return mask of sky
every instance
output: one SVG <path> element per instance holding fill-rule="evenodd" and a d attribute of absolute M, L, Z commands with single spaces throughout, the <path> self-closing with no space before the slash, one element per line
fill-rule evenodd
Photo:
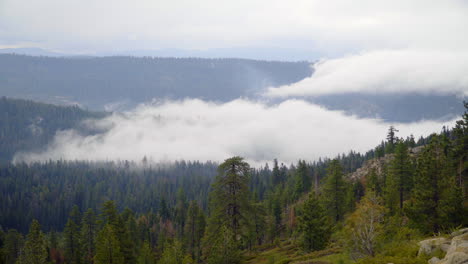
<path fill-rule="evenodd" d="M 256 163 L 275 158 L 289 162 L 302 158 L 311 160 L 353 150 L 368 151 L 383 139 L 390 124 L 377 119 L 363 119 L 324 109 L 304 101 L 306 97 L 333 94 L 362 93 L 382 95 L 393 93 L 448 94 L 462 97 L 468 94 L 468 1 L 462 0 L 355 0 L 324 1 L 320 0 L 246 0 L 230 1 L 208 0 L 176 0 L 172 1 L 152 0 L 0 0 L 0 48 L 36 47 L 59 52 L 79 54 L 110 54 L 125 51 L 158 50 L 197 50 L 208 56 L 210 50 L 215 50 L 218 56 L 241 57 L 248 51 L 252 54 L 261 49 L 263 58 L 278 59 L 276 52 L 281 49 L 281 59 L 301 59 L 318 61 L 310 66 L 316 71 L 311 77 L 289 86 L 272 87 L 262 92 L 262 98 L 256 101 L 241 99 L 222 104 L 191 99 L 176 102 L 167 101 L 154 105 L 142 105 L 131 111 L 88 122 L 89 126 L 105 127 L 105 133 L 93 136 L 84 136 L 73 130 L 59 131 L 49 149 L 39 153 L 18 153 L 16 160 L 67 159 L 129 159 L 138 160 L 147 155 L 158 161 L 179 159 L 220 160 L 233 155 L 241 155 Z M 403 137 L 413 133 L 416 137 L 440 131 L 444 122 L 426 120 L 410 124 L 395 124 Z M 278 101 L 274 105 L 263 103 L 272 98 Z"/>
<path fill-rule="evenodd" d="M 393 49 L 464 50 L 468 43 L 468 34 L 462 34 L 468 24 L 468 2 L 463 0 L 430 0 L 396 0 L 392 1 L 358 0 L 354 1 L 342 0 L 329 1 L 311 0 L 246 0 L 230 1 L 208 0 L 133 0 L 0 0 L 0 47 L 35 47 L 71 53 L 88 53 L 133 50 L 162 49 L 193 49 L 198 50 L 244 48 L 280 48 L 293 51 L 301 50 L 313 52 L 319 58 L 380 49 Z"/>

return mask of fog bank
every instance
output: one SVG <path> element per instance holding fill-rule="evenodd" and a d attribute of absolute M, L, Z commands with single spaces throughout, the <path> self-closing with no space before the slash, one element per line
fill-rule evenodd
<path fill-rule="evenodd" d="M 74 130 L 58 131 L 53 141 L 44 152 L 18 153 L 13 160 L 31 162 L 63 159 L 70 160 L 93 160 L 97 161 L 116 160 L 133 160 L 138 161 L 146 157 L 154 162 L 179 160 L 220 161 L 235 155 L 241 155 L 254 164 L 259 164 L 277 158 L 285 163 L 295 162 L 299 159 L 315 160 L 321 157 L 333 157 L 340 153 L 352 150 L 364 152 L 373 148 L 384 138 L 390 124 L 374 119 L 360 119 L 354 116 L 348 116 L 341 112 L 328 110 L 301 100 L 287 100 L 277 105 L 269 106 L 263 103 L 239 99 L 223 104 L 191 99 L 183 101 L 166 101 L 138 107 L 133 111 L 112 115 L 100 120 L 89 120 L 84 125 L 105 132 L 90 136 L 85 136 Z M 433 121 L 405 124 L 394 124 L 400 131 L 397 136 L 405 137 L 413 133 L 415 137 L 441 131 L 442 125 L 452 125 L 453 121 L 444 123 Z"/>

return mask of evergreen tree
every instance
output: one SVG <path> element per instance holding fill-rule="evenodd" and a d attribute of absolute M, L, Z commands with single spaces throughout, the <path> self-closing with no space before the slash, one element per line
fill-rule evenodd
<path fill-rule="evenodd" d="M 413 185 L 413 165 L 412 165 L 407 146 L 402 142 L 398 142 L 395 148 L 395 153 L 393 158 L 391 161 L 386 179 L 386 193 L 385 197 L 388 208 L 390 208 L 392 212 L 395 212 L 398 207 L 401 212 L 403 206 L 403 202 L 410 197 L 408 197 Z"/>
<path fill-rule="evenodd" d="M 366 175 L 366 185 L 367 189 L 372 191 L 378 195 L 378 196 L 381 195 L 382 189 L 382 185 L 380 180 L 377 174 L 377 172 L 375 168 L 372 168 L 369 173 L 369 174 Z"/>
<path fill-rule="evenodd" d="M 210 208 L 211 212 L 208 223 L 206 236 L 204 242 L 205 252 L 208 252 L 209 263 L 213 263 L 214 259 L 221 261 L 230 261 L 232 257 L 238 255 L 237 250 L 242 246 L 242 242 L 247 242 L 250 228 L 250 221 L 249 217 L 251 210 L 251 204 L 249 198 L 251 196 L 248 189 L 248 185 L 250 169 L 249 164 L 243 161 L 242 157 L 234 157 L 226 160 L 219 166 L 219 172 L 213 184 L 210 200 Z M 218 259 L 212 254 L 221 254 L 226 254 L 226 258 Z M 223 240 L 228 239 L 229 240 L 223 241 L 219 240 L 221 232 L 223 232 Z M 229 239 L 226 237 L 228 235 L 232 236 Z M 229 262 L 217 262 L 220 263 L 231 263 Z M 234 250 L 229 253 L 228 250 Z"/>
<path fill-rule="evenodd" d="M 450 165 L 448 158 L 446 138 L 442 136 L 437 136 L 433 135 L 430 144 L 426 146 L 418 158 L 417 163 L 417 172 L 411 200 L 407 210 L 410 217 L 415 225 L 425 232 L 438 232 L 443 228 L 459 224 L 461 223 L 454 223 L 448 216 L 454 214 L 463 207 L 459 204 L 454 204 L 447 202 L 453 197 L 452 192 L 457 192 L 455 178 L 451 176 L 453 172 Z"/>
<path fill-rule="evenodd" d="M 93 209 L 88 209 L 85 213 L 82 219 L 81 234 L 81 241 L 82 249 L 83 263 L 92 264 L 93 262 L 93 257 L 95 253 L 95 241 L 97 230 L 96 222 L 96 218 Z"/>
<path fill-rule="evenodd" d="M 137 264 L 154 264 L 156 263 L 154 258 L 153 253 L 150 246 L 148 242 L 144 242 L 141 247 L 140 252 L 137 259 Z"/>
<path fill-rule="evenodd" d="M 210 232 L 216 235 L 216 230 L 224 225 L 232 231 L 233 237 L 236 241 L 246 234 L 244 232 L 248 224 L 248 215 L 251 209 L 249 197 L 251 197 L 248 188 L 248 184 L 250 169 L 249 164 L 243 161 L 242 157 L 234 157 L 224 161 L 219 167 L 219 173 L 212 187 L 212 197 L 210 197 L 210 206 L 211 212 L 209 224 Z"/>
<path fill-rule="evenodd" d="M 121 216 L 119 216 L 118 219 L 118 223 L 115 227 L 114 225 L 114 229 L 116 232 L 116 236 L 118 240 L 122 254 L 124 258 L 124 263 L 135 263 L 136 259 L 135 258 L 135 246 L 134 242 L 131 241 L 131 237 L 128 229 Z"/>
<path fill-rule="evenodd" d="M 467 181 L 468 173 L 468 102 L 464 102 L 465 111 L 462 117 L 462 119 L 457 121 L 454 130 L 453 128 L 454 140 L 454 154 L 457 170 L 457 183 L 461 190 L 464 199 L 467 199 L 467 193 L 468 179 Z"/>
<path fill-rule="evenodd" d="M 11 264 L 15 263 L 19 256 L 24 244 L 24 239 L 22 235 L 17 230 L 13 229 L 9 229 L 6 234 L 5 237 L 3 245 L 3 260 L 2 258 L 3 263 L 7 264 Z"/>
<path fill-rule="evenodd" d="M 161 203 L 159 213 L 163 220 L 166 220 L 170 218 L 170 211 L 165 198 L 164 197 L 161 199 Z"/>
<path fill-rule="evenodd" d="M 279 184 L 283 181 L 279 166 L 278 167 L 278 163 L 277 159 L 274 159 L 273 165 L 272 176 L 272 183 L 273 187 Z"/>
<path fill-rule="evenodd" d="M 118 225 L 118 212 L 116 208 L 115 202 L 111 200 L 105 201 L 102 207 L 101 218 L 101 223 L 102 225 L 109 224 L 114 226 Z"/>
<path fill-rule="evenodd" d="M 328 219 L 324 209 L 319 202 L 315 197 L 315 195 L 311 193 L 300 209 L 300 214 L 298 217 L 298 230 L 300 234 L 301 247 L 306 251 L 321 250 L 326 246 L 331 231 L 328 224 Z"/>
<path fill-rule="evenodd" d="M 178 188 L 180 189 L 177 192 L 177 203 L 176 203 L 174 220 L 176 227 L 176 232 L 178 239 L 182 239 L 184 235 L 184 229 L 187 211 L 187 206 L 188 208 L 186 196 L 182 188 Z"/>
<path fill-rule="evenodd" d="M 250 248 L 255 245 L 261 245 L 264 240 L 265 232 L 265 228 L 266 222 L 265 220 L 266 216 L 266 212 L 264 207 L 262 203 L 256 203 L 252 205 L 252 209 L 250 214 L 249 217 L 251 222 L 249 234 L 249 248 Z"/>
<path fill-rule="evenodd" d="M 106 224 L 101 231 L 97 234 L 96 241 L 96 253 L 94 259 L 94 264 L 123 264 L 125 263 L 123 255 L 120 248 L 120 244 L 116 235 L 116 232 L 110 224 Z"/>
<path fill-rule="evenodd" d="M 327 176 L 325 184 L 323 188 L 323 200 L 324 206 L 327 210 L 328 214 L 332 219 L 335 223 L 342 219 L 344 214 L 345 208 L 345 184 L 343 178 L 343 170 L 341 165 L 337 159 L 331 161 L 327 170 Z"/>
<path fill-rule="evenodd" d="M 394 152 L 395 145 L 397 141 L 396 132 L 398 132 L 398 131 L 394 126 L 390 126 L 387 136 L 387 144 L 385 149 L 385 153 L 389 154 Z"/>
<path fill-rule="evenodd" d="M 103 222 L 103 224 L 107 224 L 111 226 L 118 243 L 121 254 L 124 258 L 124 263 L 135 263 L 134 245 L 130 239 L 130 235 L 122 218 L 118 213 L 114 201 L 109 200 L 104 203 L 103 206 L 101 218 Z"/>
<path fill-rule="evenodd" d="M 191 255 L 192 259 L 196 260 L 200 260 L 201 254 L 201 241 L 204 234 L 205 228 L 205 220 L 203 212 L 195 201 L 191 201 L 188 210 L 187 214 L 187 218 L 185 222 L 185 233 L 187 252 Z"/>
<path fill-rule="evenodd" d="M 26 241 L 19 258 L 18 261 L 19 264 L 43 264 L 47 263 L 47 256 L 48 256 L 46 247 L 46 243 L 44 239 L 44 236 L 40 228 L 40 224 L 37 220 L 33 220 L 31 224 L 29 233 L 28 233 Z"/>
<path fill-rule="evenodd" d="M 172 243 L 168 243 L 165 247 L 160 260 L 159 259 L 158 264 L 182 264 L 184 257 L 182 246 L 182 244 L 177 240 L 176 240 Z"/>
<path fill-rule="evenodd" d="M 236 264 L 241 263 L 241 253 L 238 247 L 238 244 L 234 238 L 234 234 L 230 228 L 224 225 L 218 229 L 218 233 L 213 238 L 209 240 L 210 245 L 204 247 L 204 253 L 205 259 L 204 263 L 211 264 Z M 208 241 L 204 241 L 204 245 L 207 245 Z"/>
<path fill-rule="evenodd" d="M 312 183 L 311 178 L 306 162 L 304 160 L 300 160 L 298 163 L 295 174 L 296 183 L 295 187 L 294 198 L 296 200 L 304 193 L 310 191 L 311 191 L 311 185 L 312 187 L 311 181 Z"/>
<path fill-rule="evenodd" d="M 69 219 L 65 227 L 64 232 L 64 250 L 65 259 L 66 263 L 77 264 L 81 263 L 81 256 L 80 235 L 80 231 L 79 227 L 73 220 Z"/>

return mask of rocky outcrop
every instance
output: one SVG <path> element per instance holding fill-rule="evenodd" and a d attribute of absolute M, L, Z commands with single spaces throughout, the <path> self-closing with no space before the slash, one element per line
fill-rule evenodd
<path fill-rule="evenodd" d="M 353 180 L 363 180 L 374 169 L 378 177 L 382 177 L 384 168 L 390 163 L 394 156 L 394 154 L 386 154 L 384 157 L 376 158 L 365 161 L 363 165 L 354 172 L 349 174 L 348 177 Z M 423 145 L 418 147 L 410 148 L 409 153 L 411 157 L 415 157 L 420 154 L 424 147 Z"/>
<path fill-rule="evenodd" d="M 377 158 L 365 161 L 363 165 L 354 172 L 350 174 L 349 175 L 350 179 L 356 180 L 360 180 L 365 179 L 366 176 L 374 169 L 376 173 L 379 177 L 384 174 L 383 173 L 384 167 L 390 162 L 394 155 L 390 154 L 380 158 Z"/>
<path fill-rule="evenodd" d="M 440 237 L 441 238 L 436 238 L 428 239 L 421 241 L 418 243 L 420 247 L 419 250 L 418 255 L 431 255 L 437 251 L 438 250 L 440 250 L 447 253 L 449 246 L 450 248 L 451 240 L 446 238 Z"/>
<path fill-rule="evenodd" d="M 451 234 L 450 238 L 437 238 L 429 239 L 419 242 L 420 248 L 418 253 L 419 255 L 424 254 L 429 255 L 433 253 L 438 249 L 446 252 L 445 256 L 442 260 L 436 257 L 431 258 L 428 262 L 430 264 L 468 264 L 468 227 L 454 232 Z"/>

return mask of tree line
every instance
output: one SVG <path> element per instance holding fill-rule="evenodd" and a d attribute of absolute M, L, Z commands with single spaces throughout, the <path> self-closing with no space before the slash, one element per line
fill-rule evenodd
<path fill-rule="evenodd" d="M 381 171 L 370 169 L 364 178 L 353 179 L 346 176 L 359 162 L 363 162 L 365 155 L 350 154 L 310 163 L 301 160 L 296 164 L 287 166 L 275 160 L 271 170 L 267 165 L 253 170 L 242 157 L 232 157 L 219 164 L 180 162 L 168 168 L 159 167 L 140 169 L 127 162 L 105 166 L 85 163 L 51 162 L 47 164 L 11 164 L 1 169 L 2 191 L 2 217 L 9 216 L 4 209 L 17 210 L 20 218 L 31 213 L 29 229 L 26 236 L 11 226 L 17 222 L 1 222 L 4 229 L 0 235 L 2 263 L 242 263 L 247 255 L 265 245 L 277 245 L 282 240 L 291 240 L 305 252 L 321 250 L 334 244 L 348 250 L 353 259 L 367 263 L 381 254 L 392 254 L 390 245 L 403 244 L 417 236 L 449 231 L 454 228 L 468 225 L 466 191 L 468 135 L 468 113 L 466 112 L 453 129 L 423 139 L 424 145 L 416 155 L 409 151 L 417 143 L 413 140 L 397 138 L 397 129 L 392 126 L 382 147 L 387 160 Z M 38 200 L 49 203 L 61 192 L 48 196 L 47 188 L 73 193 L 77 186 L 83 186 L 82 195 L 66 201 L 62 199 L 51 207 L 50 213 L 66 208 L 67 213 L 62 221 L 51 224 L 56 215 L 43 215 L 41 220 L 31 220 L 38 217 L 38 211 L 29 211 L 18 203 L 25 199 L 30 203 Z M 21 192 L 21 188 L 28 188 L 39 195 L 28 201 L 27 192 Z M 395 263 L 410 263 L 411 257 Z M 52 187 L 55 182 L 63 185 Z M 194 177 L 196 170 L 200 176 Z M 156 199 L 157 205 L 150 203 Z"/>

